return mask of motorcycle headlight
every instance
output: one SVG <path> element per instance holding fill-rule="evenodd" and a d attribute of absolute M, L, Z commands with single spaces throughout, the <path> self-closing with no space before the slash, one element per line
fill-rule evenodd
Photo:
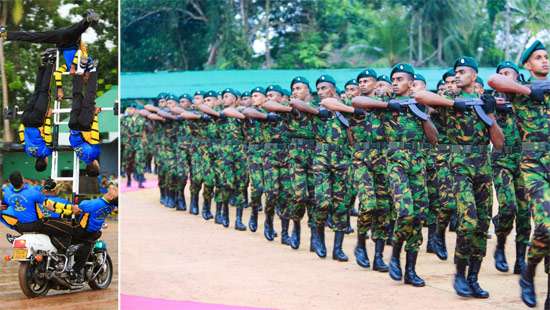
<path fill-rule="evenodd" d="M 94 250 L 106 250 L 107 246 L 105 242 L 100 240 L 96 241 L 96 242 L 94 246 Z"/>

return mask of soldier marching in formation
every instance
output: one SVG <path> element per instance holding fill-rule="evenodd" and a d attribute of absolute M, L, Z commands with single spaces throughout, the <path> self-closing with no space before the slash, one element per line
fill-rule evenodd
<path fill-rule="evenodd" d="M 279 85 L 259 86 L 242 93 L 232 88 L 216 91 L 197 91 L 193 96 L 186 94 L 179 97 L 162 93 L 154 103 L 140 107 L 130 104 L 122 121 L 124 169 L 130 185 L 132 173 L 141 186 L 146 165 L 153 155 L 162 205 L 182 211 L 186 211 L 185 186 L 190 183 L 190 213 L 199 214 L 199 193 L 202 189 L 202 217 L 226 227 L 230 226 L 230 205 L 236 208 L 234 229 L 246 231 L 243 209 L 251 207 L 248 230 L 257 231 L 260 211 L 264 211 L 264 236 L 270 242 L 278 236 L 273 218 L 279 216 L 281 243 L 296 249 L 300 248 L 301 222 L 305 215 L 311 232 L 310 251 L 322 258 L 326 257 L 325 227 L 330 224 L 334 234 L 332 258 L 338 261 L 349 261 L 342 246 L 345 235 L 350 232 L 349 215 L 357 214 L 357 239 L 354 254 L 357 264 L 365 269 L 371 266 L 365 242 L 370 236 L 375 246 L 372 269 L 381 272 L 388 272 L 391 279 L 419 287 L 426 283 L 416 272 L 417 259 L 423 241 L 422 228 L 428 226 L 427 252 L 447 261 L 446 230 L 456 231 L 454 290 L 462 297 L 489 298 L 489 293 L 479 284 L 479 272 L 486 253 L 489 225 L 494 224 L 497 243 L 494 253 L 495 269 L 507 273 L 509 269 L 505 253 L 506 240 L 514 225 L 516 230 L 514 274 L 520 274 L 521 299 L 530 307 L 536 306 L 534 279 L 536 266 L 546 257 L 545 272 L 549 273 L 550 239 L 550 142 L 550 92 L 548 52 L 538 40 L 522 54 L 521 64 L 531 75 L 526 80 L 515 63 L 503 61 L 487 82 L 494 90 L 484 92 L 484 82 L 478 75 L 478 63 L 471 57 L 461 57 L 443 74 L 435 92 L 428 91 L 426 79 L 409 64 L 394 65 L 389 76 L 379 75 L 371 68 L 364 70 L 346 83 L 343 93 L 338 91 L 334 78 L 322 74 L 312 86 L 306 77 L 298 76 L 292 79 L 289 92 Z M 383 260 L 384 245 L 392 245 L 392 254 L 387 265 Z M 499 206 L 498 213 L 492 218 L 493 184 Z M 406 253 L 404 274 L 401 267 L 401 249 Z M 216 207 L 214 216 L 209 209 L 213 198 Z M 357 201 L 358 211 L 353 211 Z"/>

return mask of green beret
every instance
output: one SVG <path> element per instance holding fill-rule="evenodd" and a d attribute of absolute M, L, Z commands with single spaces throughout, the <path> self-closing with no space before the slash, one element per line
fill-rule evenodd
<path fill-rule="evenodd" d="M 317 86 L 318 84 L 322 82 L 326 82 L 330 83 L 335 87 L 336 87 L 336 83 L 335 79 L 331 76 L 326 74 L 322 74 L 317 80 L 315 85 Z"/>
<path fill-rule="evenodd" d="M 225 93 L 229 93 L 233 95 L 237 98 L 241 97 L 238 95 L 236 90 L 232 88 L 227 88 L 223 90 L 221 94 L 222 96 L 222 98 Z"/>
<path fill-rule="evenodd" d="M 290 88 L 292 88 L 294 84 L 300 83 L 304 84 L 309 87 L 309 82 L 305 77 L 301 76 L 296 76 L 298 77 L 293 78 L 290 85 Z"/>
<path fill-rule="evenodd" d="M 266 94 L 266 92 L 264 88 L 262 87 L 254 87 L 256 88 L 252 89 L 250 93 L 251 95 L 255 93 L 255 92 L 260 93 L 264 95 Z"/>
<path fill-rule="evenodd" d="M 360 72 L 357 77 L 356 79 L 358 82 L 361 78 L 372 77 L 375 79 L 377 79 L 377 74 L 375 70 L 373 69 L 368 68 Z"/>
<path fill-rule="evenodd" d="M 168 95 L 167 93 L 161 92 L 163 93 L 159 93 L 157 97 L 158 100 L 162 99 L 166 99 Z"/>
<path fill-rule="evenodd" d="M 519 74 L 519 68 L 514 62 L 510 61 L 504 61 L 500 63 L 499 63 L 496 69 L 496 73 L 497 73 L 501 72 L 499 71 L 505 68 L 510 68 L 514 70 Z"/>
<path fill-rule="evenodd" d="M 356 79 L 352 79 L 350 80 L 345 83 L 345 87 L 347 87 L 349 85 L 354 85 L 358 86 L 358 83 Z"/>
<path fill-rule="evenodd" d="M 291 95 L 291 91 L 290 91 L 287 89 L 282 89 L 284 97 L 285 96 L 290 97 Z"/>
<path fill-rule="evenodd" d="M 204 99 L 209 98 L 207 97 L 212 97 L 217 98 L 218 96 L 218 92 L 217 92 L 213 90 L 209 90 L 211 91 L 207 91 L 204 95 Z"/>
<path fill-rule="evenodd" d="M 477 72 L 478 72 L 478 66 L 477 62 L 474 58 L 466 56 L 456 59 L 453 69 L 456 70 L 456 68 L 460 66 L 464 66 L 469 67 L 473 69 Z"/>
<path fill-rule="evenodd" d="M 445 84 L 445 81 L 443 80 L 439 80 L 437 84 L 437 89 L 439 89 L 439 87 Z"/>
<path fill-rule="evenodd" d="M 180 101 L 182 99 L 188 99 L 186 100 L 192 101 L 193 99 L 193 97 L 189 94 L 182 94 L 184 95 L 179 96 L 178 101 Z"/>
<path fill-rule="evenodd" d="M 415 74 L 414 75 L 414 80 L 416 80 L 423 81 L 426 85 L 427 83 L 427 82 L 425 78 L 421 74 L 417 73 Z"/>
<path fill-rule="evenodd" d="M 396 64 L 392 69 L 390 74 L 390 78 L 392 77 L 394 73 L 401 72 L 407 73 L 411 75 L 412 77 L 415 74 L 413 66 L 409 64 Z"/>
<path fill-rule="evenodd" d="M 445 80 L 448 78 L 446 77 L 455 76 L 456 72 L 455 74 L 454 68 L 452 68 L 448 69 L 444 74 L 443 73 L 442 80 L 446 81 Z"/>
<path fill-rule="evenodd" d="M 169 94 L 166 98 L 166 100 L 169 100 L 178 101 L 178 99 L 175 95 L 171 94 Z"/>
<path fill-rule="evenodd" d="M 278 85 L 269 85 L 266 90 L 266 94 L 271 91 L 273 91 L 277 92 L 282 95 L 284 95 L 282 87 Z"/>
<path fill-rule="evenodd" d="M 245 91 L 241 94 L 241 98 L 245 97 L 249 97 L 251 96 L 250 91 Z"/>
<path fill-rule="evenodd" d="M 392 84 L 391 80 L 387 75 L 383 74 L 377 77 L 377 81 L 382 81 L 386 82 L 390 84 Z"/>
<path fill-rule="evenodd" d="M 222 91 L 218 91 L 217 94 L 218 97 L 221 97 L 222 95 Z"/>
<path fill-rule="evenodd" d="M 336 90 L 339 95 L 341 95 L 345 94 L 345 90 L 342 90 L 338 88 Z"/>
<path fill-rule="evenodd" d="M 204 91 L 199 90 L 195 92 L 194 95 L 194 96 L 201 95 L 199 96 L 204 96 L 206 92 Z"/>
<path fill-rule="evenodd" d="M 241 96 L 241 92 L 235 89 L 233 89 L 237 98 L 240 98 Z"/>
<path fill-rule="evenodd" d="M 478 76 L 475 81 L 477 83 L 482 85 L 483 88 L 484 86 L 484 82 L 482 78 Z"/>
<path fill-rule="evenodd" d="M 543 44 L 538 40 L 537 40 L 530 46 L 522 53 L 521 60 L 520 60 L 522 65 L 526 63 L 531 55 L 531 54 L 537 50 L 545 50 L 545 48 Z"/>

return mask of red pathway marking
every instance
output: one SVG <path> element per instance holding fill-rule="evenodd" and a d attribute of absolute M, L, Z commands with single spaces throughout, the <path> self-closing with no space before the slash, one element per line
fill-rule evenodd
<path fill-rule="evenodd" d="M 211 304 L 198 302 L 184 301 L 170 300 L 144 297 L 122 294 L 120 294 L 120 298 L 121 310 L 155 310 L 159 309 L 168 310 L 177 310 L 181 309 L 192 310 L 212 310 L 216 309 L 227 310 L 251 310 L 268 309 L 266 308 L 258 308 L 237 306 L 233 306 L 217 304 Z"/>

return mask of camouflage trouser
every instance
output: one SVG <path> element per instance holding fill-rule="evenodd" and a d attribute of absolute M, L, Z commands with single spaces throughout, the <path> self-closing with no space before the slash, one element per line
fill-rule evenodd
<path fill-rule="evenodd" d="M 280 217 L 282 217 L 287 213 L 286 209 L 290 198 L 291 182 L 289 173 L 288 152 L 287 146 L 282 143 L 266 143 L 264 146 L 266 153 L 263 167 L 264 179 L 264 188 L 266 195 L 266 204 L 265 209 L 266 215 L 273 215 L 275 210 Z"/>
<path fill-rule="evenodd" d="M 439 149 L 434 157 L 435 157 L 434 161 L 436 173 L 436 180 L 437 198 L 434 200 L 439 203 L 436 207 L 437 225 L 439 230 L 445 230 L 451 219 L 452 214 L 456 212 L 457 209 L 456 204 L 456 197 L 457 185 L 454 181 L 454 176 L 450 169 L 450 151 L 447 149 Z M 439 147 L 451 147 L 448 145 L 442 145 Z"/>
<path fill-rule="evenodd" d="M 350 205 L 349 200 L 348 185 L 351 181 L 349 174 L 350 158 L 349 151 L 346 146 L 317 143 L 313 161 L 313 171 L 315 179 L 315 189 L 314 187 L 315 199 L 314 218 L 317 226 L 323 226 L 326 222 L 329 210 L 332 209 L 333 215 L 334 231 L 345 231 L 347 227 L 347 219 Z"/>
<path fill-rule="evenodd" d="M 428 207 L 428 200 L 425 177 L 425 173 L 426 167 L 423 153 L 416 149 L 410 149 L 390 147 L 387 151 L 387 165 L 388 181 L 393 204 L 397 214 L 393 237 L 393 242 L 406 242 L 405 249 L 408 252 L 417 252 L 423 241 L 421 232 L 422 226 L 421 216 L 424 208 Z"/>
<path fill-rule="evenodd" d="M 185 187 L 187 183 L 190 170 L 191 161 L 190 160 L 190 144 L 181 142 L 176 145 L 176 155 L 175 178 L 174 182 L 176 183 L 176 190 L 180 193 L 184 193 Z"/>
<path fill-rule="evenodd" d="M 293 139 L 289 148 L 289 172 L 291 180 L 291 193 L 290 202 L 285 217 L 299 222 L 303 217 L 306 211 L 309 219 L 308 223 L 310 227 L 314 224 L 311 213 L 314 206 L 314 177 L 312 169 L 313 161 L 313 155 L 315 144 L 315 140 L 297 139 Z"/>
<path fill-rule="evenodd" d="M 468 261 L 472 258 L 482 259 L 486 255 L 487 237 L 492 211 L 492 171 L 488 153 L 484 146 L 473 146 L 479 149 L 466 149 L 472 146 L 457 146 L 460 150 L 454 151 L 451 155 L 451 163 L 450 168 L 454 175 L 454 179 L 457 184 L 457 190 L 456 195 L 458 226 L 457 231 L 457 239 L 455 251 L 455 262 L 462 260 Z"/>
<path fill-rule="evenodd" d="M 217 156 L 215 161 L 217 183 L 217 193 L 220 197 L 216 197 L 216 202 L 227 203 L 233 196 L 232 204 L 237 207 L 243 207 L 245 202 L 244 195 L 244 191 L 243 187 L 245 183 L 244 177 L 245 175 L 246 167 L 243 160 L 243 150 L 241 144 L 232 144 L 227 141 L 222 142 L 218 147 L 219 156 Z"/>
<path fill-rule="evenodd" d="M 507 237 L 510 233 L 513 227 L 514 219 L 516 224 L 516 242 L 528 245 L 531 231 L 530 214 L 525 197 L 525 189 L 521 181 L 519 166 L 521 158 L 521 152 L 518 147 L 516 152 L 510 152 L 504 153 L 493 151 L 492 156 L 493 179 L 499 205 L 498 214 L 492 219 L 495 226 L 495 232 L 497 236 Z"/>
<path fill-rule="evenodd" d="M 368 232 L 372 229 L 372 240 L 385 240 L 387 237 L 386 230 L 389 220 L 388 213 L 389 209 L 377 203 L 375 191 L 375 186 L 373 169 L 374 169 L 371 159 L 379 150 L 371 148 L 369 145 L 362 145 L 356 142 L 353 154 L 352 183 L 352 188 L 350 189 L 352 197 L 357 195 L 359 202 L 359 214 L 357 220 L 358 233 L 363 234 L 368 237 Z"/>
<path fill-rule="evenodd" d="M 535 227 L 528 253 L 528 262 L 536 264 L 546 256 L 550 256 L 550 152 L 546 151 L 528 151 L 524 150 L 522 156 L 520 164 L 521 178 L 526 190 L 526 200 L 531 211 Z M 545 272 L 549 273 L 549 265 L 545 265 Z"/>
<path fill-rule="evenodd" d="M 124 164 L 124 171 L 132 171 L 136 174 L 139 175 L 144 173 L 145 162 L 144 159 L 144 151 L 142 145 L 134 145 L 128 144 L 123 148 L 122 157 L 122 161 Z"/>
<path fill-rule="evenodd" d="M 439 198 L 438 189 L 437 175 L 436 156 L 437 156 L 436 152 L 430 149 L 426 149 L 426 184 L 428 195 L 429 203 L 428 208 L 424 208 L 423 220 L 423 224 L 428 226 L 436 224 L 438 211 L 441 207 L 441 202 Z"/>
<path fill-rule="evenodd" d="M 387 170 L 387 162 L 385 154 L 385 150 L 387 147 L 387 143 L 373 143 L 370 152 L 370 160 L 372 167 L 375 189 L 375 195 L 377 206 L 377 210 L 385 210 L 385 215 L 386 219 L 384 221 L 389 224 L 390 220 L 395 220 L 396 214 L 391 197 L 389 189 Z M 387 225 L 385 238 L 388 238 L 389 225 Z"/>
<path fill-rule="evenodd" d="M 166 154 L 164 155 L 165 161 L 164 167 L 165 169 L 164 176 L 165 180 L 164 183 L 167 190 L 173 191 L 177 191 L 179 186 L 178 186 L 181 181 L 178 178 L 178 161 L 179 149 L 178 145 L 174 144 L 175 145 L 166 145 L 165 150 Z"/>
<path fill-rule="evenodd" d="M 193 172 L 191 176 L 191 195 L 198 197 L 200 190 L 204 182 L 205 186 L 203 192 L 203 197 L 204 201 L 211 201 L 213 196 L 213 178 L 210 176 L 214 173 L 211 162 L 208 143 L 204 140 L 198 140 L 194 142 L 193 152 L 191 159 L 191 165 L 193 168 Z"/>
<path fill-rule="evenodd" d="M 167 189 L 166 179 L 167 171 L 167 165 L 168 155 L 166 150 L 167 150 L 166 146 L 161 143 L 160 143 L 158 147 L 158 152 L 156 157 L 155 158 L 155 164 L 157 168 L 158 178 L 158 183 L 160 188 L 163 189 Z"/>
<path fill-rule="evenodd" d="M 264 192 L 264 184 L 263 163 L 265 159 L 265 152 L 262 144 L 249 144 L 248 146 L 247 167 L 249 176 L 249 180 L 251 187 L 249 206 L 256 209 L 260 207 L 262 203 L 261 199 Z"/>

